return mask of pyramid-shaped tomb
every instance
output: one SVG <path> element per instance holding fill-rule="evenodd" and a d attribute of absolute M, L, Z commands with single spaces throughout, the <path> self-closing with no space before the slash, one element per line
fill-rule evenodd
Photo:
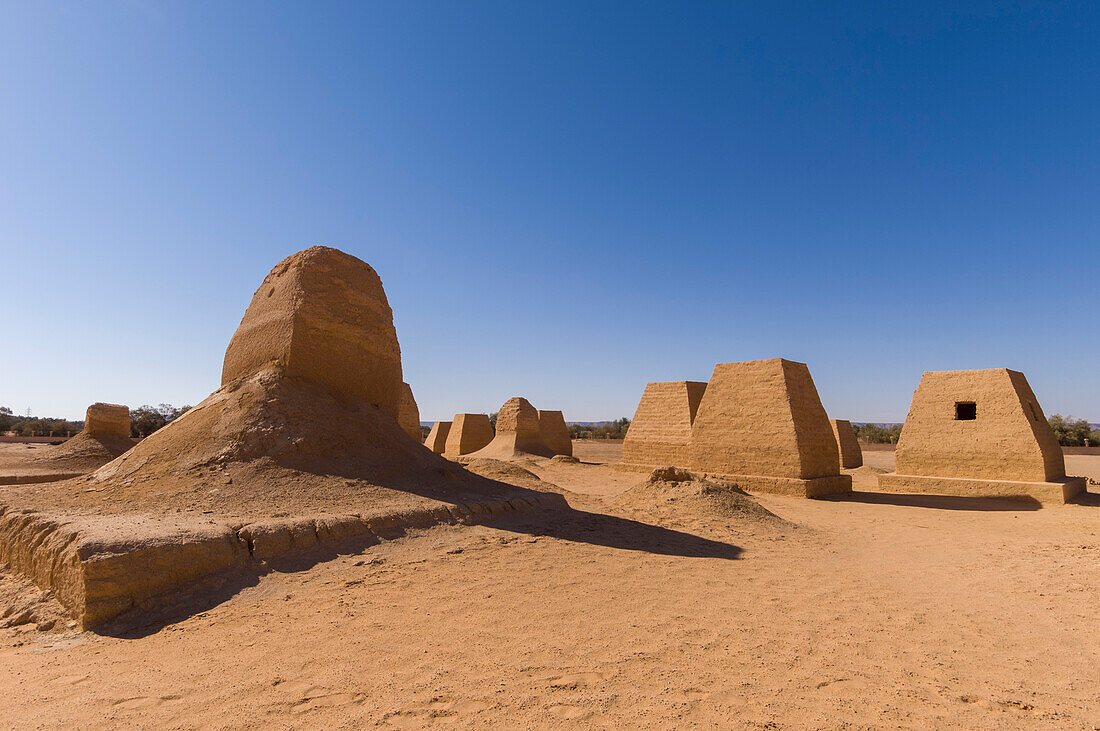
<path fill-rule="evenodd" d="M 774 359 L 716 365 L 692 426 L 691 451 L 691 470 L 735 480 L 744 490 L 782 493 L 810 497 L 851 491 L 851 477 L 841 474 L 837 442 L 806 364 L 778 358 Z"/>
<path fill-rule="evenodd" d="M 1031 498 L 1040 502 L 1066 502 L 1085 490 L 1085 478 L 1067 478 L 1062 450 L 1023 373 L 1003 368 L 995 369 L 925 372 L 914 395 L 896 450 L 896 472 L 879 476 L 880 490 L 974 496 Z"/>

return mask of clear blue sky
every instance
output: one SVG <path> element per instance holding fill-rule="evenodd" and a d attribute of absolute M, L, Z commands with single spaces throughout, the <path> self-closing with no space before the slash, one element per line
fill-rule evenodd
<path fill-rule="evenodd" d="M 0 406 L 77 418 L 92 401 L 195 403 L 218 386 L 223 351 L 259 281 L 280 258 L 314 243 L 333 245 L 370 262 L 382 276 L 395 316 L 406 372 L 426 421 L 461 411 L 489 411 L 514 394 L 582 421 L 631 415 L 646 381 L 708 378 L 714 363 L 780 356 L 809 363 L 826 408 L 838 419 L 901 421 L 922 370 L 1007 367 L 1024 370 L 1045 409 L 1100 421 L 1097 279 L 1100 272 L 1100 12 L 1092 3 L 821 3 L 141 2 L 0 2 Z"/>

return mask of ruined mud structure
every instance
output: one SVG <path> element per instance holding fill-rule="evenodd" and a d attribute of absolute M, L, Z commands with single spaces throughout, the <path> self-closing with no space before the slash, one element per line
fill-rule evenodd
<path fill-rule="evenodd" d="M 742 489 L 813 497 L 851 491 L 851 477 L 840 473 L 839 450 L 830 424 L 806 364 L 778 359 L 716 364 L 692 424 L 690 470 L 735 481 Z"/>
<path fill-rule="evenodd" d="M 925 372 L 914 395 L 896 450 L 896 472 L 879 476 L 880 489 L 895 492 L 1020 498 L 1052 503 L 1066 503 L 1085 490 L 1085 478 L 1066 478 L 1063 453 L 1023 373 L 1006 369 Z"/>
<path fill-rule="evenodd" d="M 408 527 L 444 522 L 479 522 L 501 514 L 565 505 L 560 495 L 519 488 L 476 475 L 440 457 L 403 431 L 397 422 L 403 382 L 399 348 L 390 308 L 377 273 L 364 262 L 330 247 L 312 247 L 278 263 L 260 286 L 226 352 L 221 388 L 184 415 L 90 475 L 45 485 L 0 487 L 0 560 L 51 591 L 84 627 L 98 627 L 125 613 L 122 623 L 155 614 L 191 595 L 212 596 L 241 576 L 266 570 L 269 561 L 352 545 L 355 550 Z"/>
<path fill-rule="evenodd" d="M 692 427 L 700 402 L 707 387 L 707 383 L 688 381 L 647 383 L 623 443 L 623 456 L 618 468 L 636 471 L 648 471 L 661 466 L 675 466 L 685 468 L 690 464 L 690 450 Z"/>
<path fill-rule="evenodd" d="M 421 429 L 419 411 L 411 387 L 408 383 L 402 383 L 401 396 L 398 406 L 397 420 L 402 429 L 412 438 L 418 441 L 423 441 L 423 435 Z"/>
<path fill-rule="evenodd" d="M 573 456 L 572 442 L 567 424 L 561 411 L 538 410 L 538 416 L 540 439 L 553 453 L 562 455 Z"/>
<path fill-rule="evenodd" d="M 433 425 L 425 441 L 425 446 L 434 453 L 442 455 L 445 451 L 446 443 L 452 424 L 450 421 L 437 421 Z"/>
<path fill-rule="evenodd" d="M 59 445 L 32 450 L 26 458 L 10 459 L 0 463 L 0 484 L 24 484 L 59 481 L 86 474 L 100 467 L 133 447 L 135 442 L 130 438 L 130 416 L 127 406 L 103 403 L 94 403 L 88 407 L 82 431 Z"/>
<path fill-rule="evenodd" d="M 454 415 L 445 444 L 444 456 L 451 459 L 474 452 L 488 445 L 493 440 L 493 430 L 487 414 L 458 413 Z"/>
<path fill-rule="evenodd" d="M 830 421 L 840 454 L 840 461 L 842 469 L 853 469 L 863 466 L 862 452 L 854 430 L 848 420 L 832 420 Z"/>
<path fill-rule="evenodd" d="M 481 449 L 465 456 L 470 459 L 492 459 L 507 460 L 528 456 L 552 457 L 555 453 L 541 440 L 538 412 L 524 397 L 512 397 L 502 405 L 497 416 L 495 435 L 490 443 Z"/>
<path fill-rule="evenodd" d="M 82 433 L 88 436 L 106 439 L 129 439 L 131 428 L 130 416 L 128 407 L 121 405 L 101 403 L 96 402 L 88 407 Z"/>

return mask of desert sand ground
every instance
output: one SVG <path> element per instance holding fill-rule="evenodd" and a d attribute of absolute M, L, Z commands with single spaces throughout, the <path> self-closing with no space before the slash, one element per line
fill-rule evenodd
<path fill-rule="evenodd" d="M 615 443 L 576 443 L 577 465 L 531 460 L 527 469 L 566 489 L 579 516 L 427 529 L 301 570 L 275 571 L 205 612 L 121 638 L 67 629 L 64 618 L 45 631 L 30 624 L 0 630 L 0 726 L 211 728 L 399 727 L 876 727 L 1091 728 L 1100 724 L 1100 503 L 1039 508 L 1011 502 L 869 494 L 876 470 L 892 467 L 892 451 L 867 451 L 865 466 L 853 472 L 857 492 L 851 499 L 813 500 L 760 495 L 757 500 L 784 522 L 679 511 L 673 506 L 624 508 L 615 497 L 646 477 L 609 469 L 622 447 Z M 35 592 L 14 576 L 0 573 L 0 614 Z M 1067 471 L 1100 480 L 1100 455 L 1069 455 Z"/>

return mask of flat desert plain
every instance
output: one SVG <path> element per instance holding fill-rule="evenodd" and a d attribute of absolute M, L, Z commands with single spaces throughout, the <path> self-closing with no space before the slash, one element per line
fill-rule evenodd
<path fill-rule="evenodd" d="M 707 509 L 707 503 L 630 490 L 647 476 L 611 470 L 621 444 L 577 442 L 578 464 L 532 460 L 522 466 L 565 491 L 574 511 L 479 526 L 444 526 L 412 532 L 353 554 L 275 571 L 203 611 L 117 637 L 73 630 L 47 596 L 34 603 L 36 621 L 0 630 L 0 727 L 292 728 L 323 727 L 597 728 L 870 727 L 1095 728 L 1100 719 L 1100 501 L 1045 507 L 1001 501 L 873 494 L 876 471 L 892 467 L 893 452 L 868 450 L 852 497 L 821 501 L 758 494 L 759 509 Z M 14 575 L 0 574 L 0 614 L 24 607 L 36 591 Z M 1067 472 L 1100 480 L 1100 455 L 1068 455 Z"/>

